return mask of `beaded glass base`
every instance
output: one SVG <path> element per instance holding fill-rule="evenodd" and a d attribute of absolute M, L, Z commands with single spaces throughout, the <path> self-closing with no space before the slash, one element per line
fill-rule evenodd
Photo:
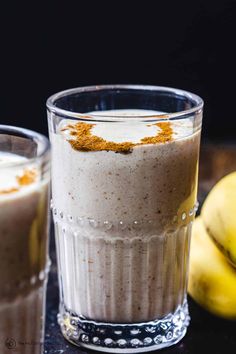
<path fill-rule="evenodd" d="M 190 319 L 188 311 L 188 305 L 186 299 L 183 304 L 177 308 L 175 312 L 168 315 L 161 319 L 143 323 L 127 324 L 115 324 L 111 323 L 97 322 L 78 317 L 71 313 L 62 305 L 60 307 L 60 312 L 58 315 L 58 323 L 60 324 L 63 335 L 67 340 L 76 345 L 99 351 L 115 353 L 125 353 L 146 352 L 170 346 L 180 341 L 185 335 Z"/>

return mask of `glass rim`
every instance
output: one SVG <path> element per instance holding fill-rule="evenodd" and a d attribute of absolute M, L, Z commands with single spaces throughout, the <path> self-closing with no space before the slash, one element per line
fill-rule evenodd
<path fill-rule="evenodd" d="M 203 99 L 199 96 L 188 91 L 180 89 L 170 87 L 149 85 L 128 85 L 118 84 L 116 85 L 102 85 L 86 86 L 78 87 L 61 91 L 52 95 L 47 99 L 46 104 L 48 110 L 53 113 L 59 116 L 62 116 L 66 118 L 70 118 L 87 121 L 109 122 L 118 121 L 125 121 L 130 118 L 134 121 L 166 120 L 170 120 L 183 119 L 192 114 L 202 110 L 204 103 Z M 85 113 L 76 112 L 57 107 L 55 104 L 58 99 L 77 93 L 92 92 L 96 91 L 118 89 L 138 90 L 155 91 L 153 90 L 172 93 L 189 99 L 193 101 L 195 105 L 194 107 L 181 111 L 177 112 L 158 114 L 146 114 L 135 117 L 135 120 L 133 115 L 108 115 Z"/>
<path fill-rule="evenodd" d="M 37 144 L 37 145 L 41 144 L 42 148 L 38 155 L 34 157 L 30 158 L 28 158 L 24 161 L 17 162 L 6 164 L 3 165 L 5 166 L 0 166 L 0 170 L 2 168 L 8 168 L 18 166 L 25 166 L 39 161 L 43 159 L 43 158 L 47 159 L 48 158 L 49 159 L 50 148 L 50 144 L 49 139 L 45 136 L 32 130 L 20 127 L 13 126 L 7 125 L 1 125 L 0 123 L 0 136 L 4 134 L 7 135 L 12 136 L 16 136 L 24 138 L 34 140 Z"/>

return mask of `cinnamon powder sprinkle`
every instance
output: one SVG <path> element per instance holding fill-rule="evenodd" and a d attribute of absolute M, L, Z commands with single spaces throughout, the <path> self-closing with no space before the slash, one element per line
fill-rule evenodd
<path fill-rule="evenodd" d="M 171 141 L 173 132 L 170 122 L 163 122 L 152 124 L 157 126 L 162 130 L 155 136 L 142 138 L 140 143 L 136 143 L 128 142 L 119 143 L 108 141 L 102 138 L 91 133 L 92 127 L 96 124 L 91 124 L 80 122 L 73 125 L 69 125 L 61 130 L 63 131 L 70 130 L 70 135 L 74 137 L 74 139 L 70 139 L 68 140 L 71 145 L 73 149 L 80 151 L 86 152 L 93 151 L 112 151 L 122 153 L 131 153 L 133 148 L 136 146 L 151 144 L 165 143 Z"/>
<path fill-rule="evenodd" d="M 8 194 L 12 193 L 17 192 L 19 191 L 21 186 L 26 186 L 31 184 L 35 182 L 37 175 L 37 174 L 36 170 L 32 169 L 25 169 L 23 175 L 19 176 L 16 176 L 16 180 L 19 187 L 13 187 L 8 189 L 2 190 L 0 190 L 0 195 Z"/>
<path fill-rule="evenodd" d="M 11 188 L 4 190 L 0 190 L 0 194 L 8 194 L 13 193 L 19 191 L 19 188 Z"/>
<path fill-rule="evenodd" d="M 35 182 L 37 174 L 35 170 L 33 169 L 26 169 L 23 174 L 22 176 L 18 176 L 16 177 L 17 181 L 20 186 L 25 186 L 33 183 L 34 182 Z"/>

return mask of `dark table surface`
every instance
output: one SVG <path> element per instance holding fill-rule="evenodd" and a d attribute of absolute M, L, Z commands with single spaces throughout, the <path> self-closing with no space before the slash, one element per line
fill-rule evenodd
<path fill-rule="evenodd" d="M 182 341 L 176 345 L 171 347 L 157 352 L 168 354 L 203 354 L 207 353 L 222 354 L 230 354 L 236 353 L 236 322 L 227 321 L 213 316 L 206 312 L 196 304 L 193 300 L 189 298 L 189 306 L 191 318 L 190 326 L 186 335 Z M 58 299 L 58 284 L 56 270 L 54 238 L 52 236 L 51 241 L 51 255 L 52 263 L 47 292 L 46 326 L 44 352 L 46 354 L 58 354 L 89 353 L 89 351 L 74 346 L 66 341 L 61 334 L 57 321 Z M 202 151 L 200 165 L 200 175 L 199 200 L 201 204 L 212 185 L 224 175 L 236 169 L 236 147 L 228 145 L 204 145 Z"/>

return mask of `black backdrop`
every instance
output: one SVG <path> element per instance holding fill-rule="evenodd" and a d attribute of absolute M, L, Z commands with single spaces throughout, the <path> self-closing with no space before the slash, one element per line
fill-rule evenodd
<path fill-rule="evenodd" d="M 204 128 L 203 133 L 204 138 L 234 141 L 236 134 L 234 122 L 236 118 L 235 108 L 236 36 L 236 1 L 232 0 L 212 1 L 208 0 L 168 1 L 91 1 L 17 1 L 8 0 L 1 3 L 0 62 L 1 75 L 0 79 L 1 101 L 0 123 L 22 126 L 47 134 L 45 103 L 47 97 L 55 92 L 68 88 L 85 85 L 111 83 L 137 83 L 163 85 L 190 90 L 202 96 L 205 102 Z"/>

